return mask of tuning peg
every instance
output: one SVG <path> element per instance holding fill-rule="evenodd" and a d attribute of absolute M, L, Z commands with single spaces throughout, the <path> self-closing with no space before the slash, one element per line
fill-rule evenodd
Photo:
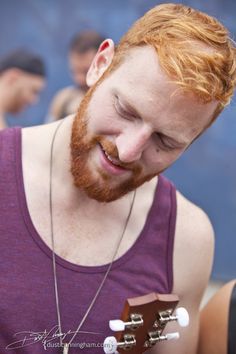
<path fill-rule="evenodd" d="M 175 340 L 179 339 L 180 336 L 178 332 L 171 333 L 165 334 L 167 335 L 163 335 L 162 336 L 161 331 L 157 331 L 153 332 L 148 332 L 148 340 L 144 343 L 144 347 L 149 348 L 153 346 L 157 343 L 162 341 L 171 340 Z"/>
<path fill-rule="evenodd" d="M 116 338 L 114 336 L 110 336 L 105 339 L 103 345 L 103 349 L 106 354 L 117 354 L 117 348 L 121 348 L 125 350 L 129 349 L 136 345 L 136 340 L 134 335 L 126 334 L 125 334 L 122 342 L 117 342 Z"/>
<path fill-rule="evenodd" d="M 178 332 L 172 332 L 174 333 L 170 333 L 166 334 L 166 340 L 177 340 L 181 337 L 180 336 Z"/>
<path fill-rule="evenodd" d="M 183 307 L 180 307 L 176 309 L 176 316 L 178 324 L 182 327 L 187 327 L 189 324 L 189 315 L 187 310 Z"/>
<path fill-rule="evenodd" d="M 109 326 L 111 330 L 116 332 L 120 331 L 124 331 L 125 327 L 125 322 L 124 322 L 121 320 L 110 320 L 109 322 Z"/>
<path fill-rule="evenodd" d="M 131 314 L 130 317 L 130 321 L 126 322 L 125 322 L 121 320 L 110 320 L 109 322 L 109 326 L 112 331 L 124 331 L 125 328 L 130 328 L 128 329 L 134 330 L 138 328 L 143 325 L 143 319 L 141 314 Z"/>
<path fill-rule="evenodd" d="M 182 307 L 178 307 L 180 308 L 177 308 L 175 314 L 173 315 L 171 314 L 171 310 L 169 310 L 158 313 L 157 321 L 155 321 L 154 326 L 154 328 L 157 328 L 165 326 L 167 322 L 172 321 L 177 321 L 178 323 L 181 327 L 185 327 L 189 325 L 189 315 L 186 309 Z"/>
<path fill-rule="evenodd" d="M 114 336 L 111 336 L 107 337 L 104 341 L 103 345 L 103 349 L 106 354 L 110 354 L 117 353 L 116 348 L 117 350 L 117 341 L 115 337 Z"/>

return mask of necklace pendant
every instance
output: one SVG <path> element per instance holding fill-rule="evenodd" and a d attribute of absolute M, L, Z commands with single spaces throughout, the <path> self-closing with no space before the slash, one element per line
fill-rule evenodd
<path fill-rule="evenodd" d="M 69 344 L 68 343 L 64 343 L 63 346 L 63 350 L 62 354 L 68 354 L 69 352 Z"/>

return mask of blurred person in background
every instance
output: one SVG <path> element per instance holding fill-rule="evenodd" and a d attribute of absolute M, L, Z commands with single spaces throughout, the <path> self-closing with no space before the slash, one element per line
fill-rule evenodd
<path fill-rule="evenodd" d="M 45 65 L 41 57 L 27 50 L 21 49 L 17 49 L 0 59 L 0 129 L 3 129 L 7 127 L 6 116 L 8 114 L 16 114 L 20 113 L 30 105 L 38 103 L 39 96 L 45 85 L 45 78 L 46 76 Z"/>
<path fill-rule="evenodd" d="M 58 92 L 53 99 L 52 102 L 49 113 L 49 120 L 57 120 L 63 118 L 68 115 L 76 112 L 83 96 L 87 92 L 88 88 L 86 81 L 86 76 L 87 72 L 96 53 L 99 46 L 105 38 L 95 31 L 87 30 L 75 35 L 71 41 L 69 49 L 69 66 L 72 78 L 74 82 L 74 86 L 70 86 L 63 89 Z"/>

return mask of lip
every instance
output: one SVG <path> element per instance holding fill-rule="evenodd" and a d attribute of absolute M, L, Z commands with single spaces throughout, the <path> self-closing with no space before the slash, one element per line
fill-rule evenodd
<path fill-rule="evenodd" d="M 99 143 L 100 153 L 100 161 L 102 166 L 104 170 L 110 174 L 115 175 L 113 176 L 118 176 L 123 175 L 128 173 L 126 172 L 131 172 L 127 169 L 114 164 L 109 160 L 105 154 L 103 149 L 102 148 L 100 144 Z"/>

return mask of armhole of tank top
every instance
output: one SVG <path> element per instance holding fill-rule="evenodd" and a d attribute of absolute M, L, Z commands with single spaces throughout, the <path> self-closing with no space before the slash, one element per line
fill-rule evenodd
<path fill-rule="evenodd" d="M 19 164 L 21 164 L 21 157 L 22 159 L 21 153 L 22 149 L 21 136 L 21 127 L 14 127 L 13 146 L 14 144 L 14 156 L 16 172 L 17 172 L 16 174 L 18 175 Z"/>
<path fill-rule="evenodd" d="M 22 128 L 20 127 L 15 127 L 14 130 L 14 143 L 13 141 L 14 147 L 14 166 L 15 176 L 15 180 L 17 191 L 17 197 L 20 207 L 21 205 L 21 197 L 23 185 L 23 181 L 22 162 L 22 135 L 21 137 L 22 132 Z"/>
<path fill-rule="evenodd" d="M 1 133 L 0 136 L 0 158 L 1 170 L 4 165 L 3 163 L 4 159 L 4 150 L 3 146 L 4 142 L 3 132 L 0 132 Z M 2 169 L 1 172 L 3 172 Z"/>
<path fill-rule="evenodd" d="M 0 161 L 2 161 L 7 157 L 3 154 L 11 147 L 9 146 L 13 146 L 15 150 L 16 144 L 16 140 L 17 132 L 19 135 L 20 127 L 16 126 L 17 127 L 6 128 L 8 129 L 4 132 L 3 130 L 0 134 Z M 13 156 L 14 162 L 15 160 L 15 153 Z"/>
<path fill-rule="evenodd" d="M 229 306 L 228 327 L 228 335 L 227 354 L 236 354 L 236 283 L 235 283 L 231 293 L 231 294 Z"/>
<path fill-rule="evenodd" d="M 2 144 L 3 138 L 2 137 L 2 133 L 0 133 L 0 163 L 2 160 L 2 153 L 3 149 L 2 148 Z"/>
<path fill-rule="evenodd" d="M 168 238 L 167 259 L 167 267 L 168 287 L 168 292 L 171 293 L 173 288 L 173 261 L 174 247 L 174 243 L 176 224 L 176 218 L 177 206 L 176 189 L 172 183 L 170 183 L 170 202 L 171 206 L 169 222 Z"/>

